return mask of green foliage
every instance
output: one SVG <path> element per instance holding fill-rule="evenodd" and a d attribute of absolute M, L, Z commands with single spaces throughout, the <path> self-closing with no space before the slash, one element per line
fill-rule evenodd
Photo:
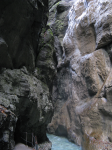
<path fill-rule="evenodd" d="M 50 12 L 56 12 L 57 8 L 58 4 L 59 6 L 60 1 L 58 2 L 54 5 L 52 7 L 49 11 Z"/>
<path fill-rule="evenodd" d="M 53 33 L 51 29 L 48 29 L 48 33 L 49 32 L 52 37 L 53 35 Z"/>
<path fill-rule="evenodd" d="M 60 32 L 63 28 L 64 25 L 62 21 L 60 20 L 56 20 L 56 28 L 55 28 L 57 32 Z"/>

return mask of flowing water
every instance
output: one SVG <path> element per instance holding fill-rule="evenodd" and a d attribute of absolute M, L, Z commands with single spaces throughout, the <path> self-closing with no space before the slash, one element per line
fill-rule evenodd
<path fill-rule="evenodd" d="M 52 143 L 52 150 L 81 150 L 81 147 L 78 146 L 73 143 L 69 142 L 66 138 L 53 135 L 49 134 L 47 134 L 47 136 Z"/>

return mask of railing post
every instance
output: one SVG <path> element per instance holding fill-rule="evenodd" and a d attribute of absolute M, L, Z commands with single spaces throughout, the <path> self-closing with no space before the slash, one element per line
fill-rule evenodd
<path fill-rule="evenodd" d="M 34 137 L 32 132 L 32 148 L 33 146 L 33 137 Z"/>
<path fill-rule="evenodd" d="M 27 131 L 26 133 L 26 146 L 27 144 Z"/>
<path fill-rule="evenodd" d="M 35 135 L 35 149 L 38 150 L 38 148 L 37 137 Z"/>

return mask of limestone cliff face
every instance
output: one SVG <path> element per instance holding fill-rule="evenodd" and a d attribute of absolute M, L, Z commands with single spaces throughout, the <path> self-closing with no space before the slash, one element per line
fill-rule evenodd
<path fill-rule="evenodd" d="M 112 42 L 112 18 L 112 2 L 109 0 L 79 0 L 73 1 L 61 0 L 59 1 L 50 1 L 50 15 L 48 23 L 51 27 L 55 36 L 55 48 L 57 59 L 57 75 L 54 83 L 53 90 L 53 100 L 55 108 L 54 115 L 51 122 L 48 126 L 48 131 L 54 134 L 67 136 L 71 140 L 79 145 L 83 145 L 84 150 L 99 150 L 107 147 L 112 149 L 111 143 L 112 141 L 112 131 L 111 127 L 112 121 L 112 105 L 111 96 L 112 90 L 111 85 L 112 80 L 111 78 Z"/>
<path fill-rule="evenodd" d="M 48 19 L 48 0 L 5 0 L 0 2 L 0 150 L 13 150 L 15 143 L 19 142 L 26 143 L 24 140 L 26 139 L 26 131 L 27 133 L 27 141 L 29 141 L 27 144 L 32 146 L 30 142 L 32 141 L 32 133 L 37 136 L 38 143 L 42 143 L 48 141 L 46 134 L 46 128 L 51 119 L 53 112 L 53 107 L 51 95 L 52 85 L 53 79 L 56 73 L 55 69 L 55 65 L 54 58 L 55 58 L 54 51 L 54 39 L 53 34 L 49 26 L 45 27 Z"/>
<path fill-rule="evenodd" d="M 38 142 L 41 143 L 48 141 L 46 134 L 46 127 L 49 132 L 58 135 L 64 135 L 77 144 L 82 145 L 84 150 L 99 150 L 107 147 L 112 149 L 112 126 L 111 128 L 112 120 L 112 100 L 112 79 L 111 75 L 112 57 L 112 9 L 112 2 L 109 0 L 49 0 L 49 19 L 48 16 L 48 0 L 5 0 L 0 2 L 0 149 L 7 150 L 7 149 L 12 150 L 15 144 L 19 142 L 25 143 L 26 133 L 30 133 L 26 136 L 28 141 L 32 141 L 31 133 L 37 136 Z M 54 115 L 52 119 L 53 111 L 54 106 Z"/>

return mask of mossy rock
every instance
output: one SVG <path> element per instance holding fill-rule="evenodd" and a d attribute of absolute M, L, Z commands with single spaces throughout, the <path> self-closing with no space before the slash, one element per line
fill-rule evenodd
<path fill-rule="evenodd" d="M 39 52 L 36 62 L 36 67 L 38 68 L 37 71 L 38 77 L 36 78 L 38 78 L 43 82 L 46 84 L 51 85 L 53 78 L 53 77 L 55 73 L 55 69 L 54 54 L 55 53 L 54 46 L 54 36 L 52 31 L 50 27 L 48 26 L 45 28 L 43 28 L 41 35 L 39 48 Z"/>

